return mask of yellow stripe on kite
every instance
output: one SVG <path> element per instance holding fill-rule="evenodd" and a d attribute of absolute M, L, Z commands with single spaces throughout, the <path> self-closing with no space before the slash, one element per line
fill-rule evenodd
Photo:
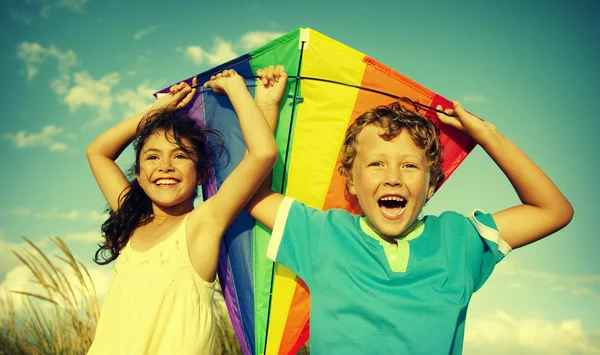
<path fill-rule="evenodd" d="M 309 80 L 302 80 L 301 93 L 303 100 L 299 105 L 296 118 L 289 166 L 288 183 L 285 194 L 313 207 L 322 209 L 332 175 L 337 173 L 335 169 L 339 151 L 358 95 L 358 89 L 331 83 Z M 363 61 L 364 54 L 331 39 L 311 29 L 309 44 L 303 55 L 301 75 L 332 80 L 360 86 L 366 65 Z M 278 264 L 274 280 L 267 349 L 266 354 L 273 355 L 278 353 L 293 297 L 297 286 L 294 273 Z"/>
<path fill-rule="evenodd" d="M 352 113 L 359 90 L 358 89 L 331 83 L 309 80 L 302 80 L 301 94 L 304 99 L 298 106 L 298 113 L 296 118 L 289 170 L 288 184 L 286 194 L 312 207 L 322 208 L 330 182 L 338 158 L 338 154 Z M 303 53 L 302 68 L 302 76 L 322 78 L 355 85 L 361 84 L 366 65 L 363 61 L 364 54 L 331 39 L 314 30 L 310 30 L 309 48 Z"/>

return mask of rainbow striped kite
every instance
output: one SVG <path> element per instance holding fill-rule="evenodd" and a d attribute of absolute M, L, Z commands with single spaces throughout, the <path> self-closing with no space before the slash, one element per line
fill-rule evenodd
<path fill-rule="evenodd" d="M 339 152 L 346 128 L 361 113 L 380 104 L 388 104 L 400 97 L 407 97 L 419 103 L 421 113 L 438 124 L 436 114 L 431 108 L 441 104 L 445 107 L 451 107 L 451 102 L 371 58 L 312 29 L 299 28 L 245 55 L 198 75 L 198 82 L 202 83 L 221 70 L 232 68 L 246 78 L 250 92 L 254 94 L 256 70 L 269 65 L 283 64 L 290 77 L 287 87 L 287 96 L 282 103 L 276 137 L 280 155 L 273 172 L 273 189 L 318 209 L 342 208 L 354 213 L 361 213 L 358 202 L 345 195 L 345 180 L 337 173 Z M 245 354 L 265 354 L 270 355 L 296 353 L 308 339 L 310 297 L 305 283 L 282 265 L 275 265 L 265 257 L 270 232 L 243 211 L 225 235 L 221 248 L 218 274 L 231 320 Z M 214 95 L 210 90 L 203 90 L 186 109 L 193 118 L 222 132 L 228 151 L 216 163 L 212 176 L 203 187 L 204 198 L 212 196 L 244 155 L 245 147 L 239 124 L 229 101 L 226 97 Z M 444 148 L 443 169 L 448 178 L 474 147 L 474 142 L 454 129 L 441 125 L 441 141 Z"/>

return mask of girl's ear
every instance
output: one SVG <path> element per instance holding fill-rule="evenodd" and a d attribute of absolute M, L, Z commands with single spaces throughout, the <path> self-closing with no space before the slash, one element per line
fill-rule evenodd
<path fill-rule="evenodd" d="M 201 185 L 206 182 L 207 179 L 209 174 L 209 168 L 202 168 L 197 175 L 198 181 L 197 180 L 197 185 Z"/>

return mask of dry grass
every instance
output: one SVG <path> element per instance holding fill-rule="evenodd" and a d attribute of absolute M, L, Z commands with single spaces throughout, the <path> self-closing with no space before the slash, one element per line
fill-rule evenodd
<path fill-rule="evenodd" d="M 89 273 L 83 264 L 74 258 L 66 244 L 59 237 L 50 238 L 60 251 L 52 260 L 39 248 L 29 240 L 24 238 L 31 248 L 20 252 L 12 251 L 16 256 L 31 272 L 33 276 L 32 285 L 37 285 L 41 292 L 11 291 L 5 290 L 4 295 L 0 295 L 0 355 L 17 354 L 35 355 L 40 354 L 85 354 L 92 342 L 100 310 L 95 288 Z M 241 354 L 241 347 L 236 337 L 225 307 L 222 297 L 216 297 L 215 301 L 218 350 L 217 355 Z M 20 310 L 16 308 L 14 297 L 22 297 L 23 305 Z M 309 354 L 308 350 L 305 346 L 298 354 Z"/>
<path fill-rule="evenodd" d="M 32 242 L 25 238 L 31 249 L 20 252 L 12 251 L 15 255 L 31 272 L 33 276 L 32 284 L 39 285 L 40 293 L 24 291 L 5 291 L 5 295 L 0 302 L 0 354 L 83 354 L 91 344 L 99 314 L 99 307 L 94 286 L 88 271 L 80 261 L 76 260 L 64 242 L 59 238 L 50 238 L 59 249 L 60 253 L 53 262 Z M 13 297 L 23 297 L 23 306 L 21 310 L 15 309 Z"/>

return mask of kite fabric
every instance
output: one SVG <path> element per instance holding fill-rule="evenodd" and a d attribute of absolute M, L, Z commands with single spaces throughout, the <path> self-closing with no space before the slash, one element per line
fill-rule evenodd
<path fill-rule="evenodd" d="M 346 129 L 364 111 L 382 104 L 388 104 L 400 97 L 406 97 L 419 103 L 419 111 L 440 128 L 440 139 L 444 150 L 442 167 L 447 179 L 474 147 L 474 142 L 453 128 L 440 124 L 432 107 L 452 107 L 452 103 L 439 95 L 371 58 L 312 29 L 299 28 L 253 51 L 198 75 L 198 83 L 205 83 L 213 75 L 226 69 L 234 69 L 245 79 L 250 92 L 254 95 L 256 70 L 271 65 L 283 64 L 290 78 L 280 110 L 276 139 L 279 150 L 279 158 L 273 170 L 273 189 L 315 208 L 325 210 L 333 208 L 345 209 L 354 214 L 361 213 L 357 200 L 345 194 L 345 180 L 338 172 L 338 157 Z M 271 232 L 243 211 L 226 233 L 221 244 L 218 274 L 228 312 L 244 354 L 265 354 L 270 355 L 296 353 L 309 338 L 310 295 L 304 282 L 288 269 L 267 259 L 265 254 Z M 227 151 L 217 159 L 210 178 L 201 188 L 205 199 L 215 194 L 223 182 L 244 156 L 245 144 L 236 115 L 227 97 L 215 95 L 210 89 L 202 89 L 185 111 L 200 123 L 220 131 Z"/>

